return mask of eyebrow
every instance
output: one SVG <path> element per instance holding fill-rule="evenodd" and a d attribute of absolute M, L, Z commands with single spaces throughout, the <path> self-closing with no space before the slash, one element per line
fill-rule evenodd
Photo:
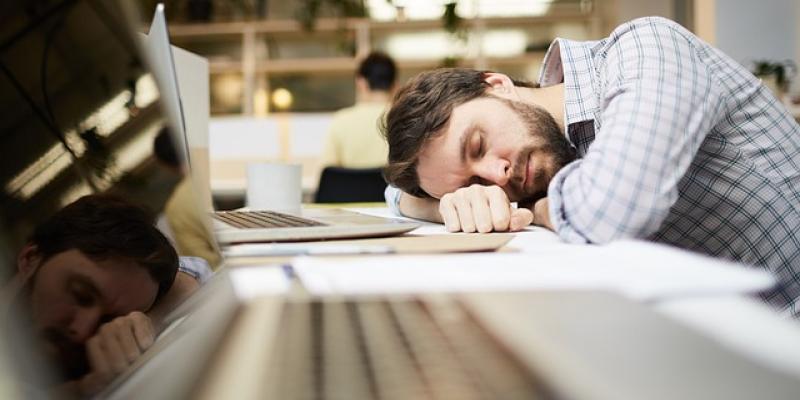
<path fill-rule="evenodd" d="M 475 123 L 471 123 L 464 131 L 459 139 L 461 152 L 460 153 L 460 158 L 462 163 L 465 163 L 467 159 L 467 155 L 469 150 L 468 148 L 469 140 L 477 128 Z"/>

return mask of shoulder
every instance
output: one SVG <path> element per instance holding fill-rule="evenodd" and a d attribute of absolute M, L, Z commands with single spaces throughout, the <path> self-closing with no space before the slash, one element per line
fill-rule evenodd
<path fill-rule="evenodd" d="M 634 19 L 622 24 L 613 30 L 609 38 L 611 43 L 616 42 L 624 43 L 632 41 L 638 41 L 648 37 L 661 36 L 663 37 L 677 35 L 687 39 L 697 38 L 691 32 L 676 22 L 663 17 L 653 16 Z"/>
<path fill-rule="evenodd" d="M 345 119 L 347 118 L 357 111 L 357 105 L 352 105 L 354 106 L 351 106 L 340 109 L 333 113 L 333 117 L 332 117 L 334 121 Z"/>

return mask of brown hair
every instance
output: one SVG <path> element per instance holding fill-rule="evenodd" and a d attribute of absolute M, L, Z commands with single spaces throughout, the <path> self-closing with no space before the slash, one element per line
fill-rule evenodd
<path fill-rule="evenodd" d="M 164 295 L 171 287 L 178 269 L 178 256 L 166 237 L 153 225 L 151 216 L 146 210 L 123 199 L 109 195 L 96 195 L 84 196 L 60 210 L 37 228 L 29 240 L 34 245 L 44 261 L 57 254 L 75 248 L 94 260 L 101 260 L 117 258 L 132 261 L 146 270 L 158 286 L 157 299 Z"/>
<path fill-rule="evenodd" d="M 419 186 L 419 178 L 416 171 L 419 153 L 426 142 L 442 133 L 448 124 L 453 108 L 476 98 L 488 96 L 487 90 L 490 86 L 485 80 L 486 74 L 492 72 L 458 68 L 444 68 L 420 73 L 401 88 L 395 96 L 381 128 L 389 146 L 388 165 L 383 172 L 386 181 L 407 193 L 417 197 L 432 197 Z M 538 85 L 528 82 L 512 80 L 517 87 L 537 87 Z"/>

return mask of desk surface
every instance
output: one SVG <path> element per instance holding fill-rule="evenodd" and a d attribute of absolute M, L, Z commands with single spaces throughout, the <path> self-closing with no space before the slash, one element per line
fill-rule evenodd
<path fill-rule="evenodd" d="M 800 322 L 780 315 L 760 301 L 745 295 L 733 295 L 729 293 L 721 295 L 704 295 L 682 296 L 659 299 L 649 302 L 655 310 L 714 339 L 729 348 L 767 367 L 778 369 L 800 377 Z M 564 245 L 552 231 L 537 227 L 531 227 L 517 234 L 506 246 L 522 252 L 539 250 L 543 248 L 569 251 L 574 245 Z M 415 234 L 434 235 L 447 234 L 442 225 L 436 224 L 426 224 L 410 233 Z M 348 208 L 354 211 L 380 216 L 393 216 L 386 207 L 370 207 Z"/>
<path fill-rule="evenodd" d="M 679 296 L 648 301 L 644 303 L 658 313 L 694 330 L 765 368 L 781 371 L 800 379 L 800 324 L 796 321 L 781 317 L 762 302 L 743 296 L 729 294 L 722 296 Z M 185 355 L 177 357 L 172 348 L 162 354 L 114 392 L 111 398 L 141 397 L 143 387 L 160 398 L 170 394 L 168 387 L 176 385 L 174 375 L 160 372 L 173 367 L 183 371 L 188 366 L 204 365 L 207 360 L 202 358 L 211 352 L 208 335 L 194 328 L 194 338 L 182 339 L 184 350 L 189 348 L 194 361 L 187 364 Z M 239 282 L 232 285 L 239 299 L 261 300 L 265 294 L 285 293 L 297 289 L 281 267 L 274 264 L 266 265 L 262 263 L 260 267 L 253 265 L 242 268 L 233 268 L 232 273 L 220 276 Z M 508 246 L 520 248 L 523 256 L 526 250 L 567 248 L 553 233 L 541 228 L 532 227 L 517 234 Z M 425 224 L 414 233 L 434 235 L 446 233 L 441 225 Z M 205 311 L 211 318 L 206 331 L 219 326 L 217 320 L 226 314 L 214 308 Z M 388 215 L 386 208 L 359 208 L 354 210 L 374 215 Z M 237 330 L 260 336 L 258 329 L 265 329 L 268 324 L 258 324 Z M 192 374 L 183 373 L 184 379 L 190 379 L 189 385 L 197 385 Z M 227 306 L 215 300 L 214 305 L 218 308 Z M 159 382 L 168 388 L 162 388 L 152 382 Z M 499 252 L 497 257 L 503 257 L 509 253 Z M 208 294 L 209 284 L 202 289 Z M 491 257 L 492 253 L 480 254 Z"/>

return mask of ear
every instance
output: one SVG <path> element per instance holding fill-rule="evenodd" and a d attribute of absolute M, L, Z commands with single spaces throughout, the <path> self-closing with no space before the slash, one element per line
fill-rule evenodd
<path fill-rule="evenodd" d="M 368 81 L 364 77 L 358 76 L 355 79 L 356 86 L 358 94 L 359 93 L 368 93 L 370 90 Z"/>
<path fill-rule="evenodd" d="M 488 92 L 489 93 L 495 96 L 515 100 L 519 100 L 516 92 L 516 88 L 511 79 L 506 75 L 499 73 L 489 72 L 484 74 L 484 81 L 490 85 Z"/>
<path fill-rule="evenodd" d="M 38 251 L 37 246 L 31 243 L 27 243 L 20 252 L 17 259 L 18 274 L 25 279 L 30 278 L 36 271 L 41 264 L 42 258 Z"/>

